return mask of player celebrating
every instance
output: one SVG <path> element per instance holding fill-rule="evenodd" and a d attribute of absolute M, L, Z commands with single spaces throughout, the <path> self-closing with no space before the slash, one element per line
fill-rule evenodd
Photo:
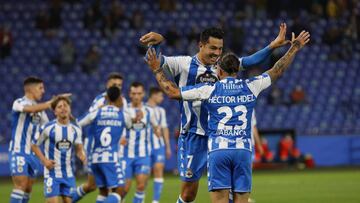
<path fill-rule="evenodd" d="M 130 127 L 131 123 L 131 119 L 129 115 L 123 112 L 122 108 L 123 102 L 120 89 L 115 86 L 107 88 L 106 96 L 107 104 L 94 111 L 91 112 L 78 122 L 80 126 L 85 126 L 91 124 L 91 129 L 93 129 L 93 145 L 90 150 L 91 158 L 91 167 L 97 187 L 99 187 L 100 194 L 98 196 L 96 201 L 97 203 L 104 202 L 120 202 L 121 198 L 124 194 L 124 179 L 118 156 L 120 138 L 125 126 Z M 108 194 L 109 188 L 113 193 Z"/>
<path fill-rule="evenodd" d="M 123 162 L 122 166 L 125 171 L 126 182 L 125 191 L 127 193 L 131 187 L 131 183 L 133 175 L 135 175 L 136 185 L 136 192 L 133 201 L 135 203 L 140 203 L 143 201 L 145 194 L 145 190 L 150 172 L 151 167 L 150 158 L 151 153 L 150 136 L 149 130 L 153 127 L 155 131 L 157 128 L 156 120 L 151 108 L 148 107 L 143 104 L 144 92 L 144 84 L 137 82 L 133 82 L 130 87 L 130 91 L 129 95 L 131 100 L 127 110 L 129 111 L 130 115 L 134 115 L 138 113 L 138 112 L 142 112 L 143 118 L 139 121 L 133 124 L 131 129 L 127 129 L 125 137 L 128 143 L 124 146 L 120 146 L 120 153 L 123 158 Z"/>
<path fill-rule="evenodd" d="M 36 77 L 28 77 L 23 81 L 25 96 L 15 100 L 12 107 L 12 138 L 9 147 L 9 151 L 10 169 L 14 188 L 11 194 L 10 202 L 13 203 L 28 202 L 32 188 L 33 183 L 38 171 L 37 166 L 36 157 L 31 152 L 31 144 L 32 136 L 39 126 L 49 121 L 45 111 L 45 110 L 50 108 L 52 100 L 38 104 L 37 102 L 41 100 L 45 91 L 43 81 Z"/>
<path fill-rule="evenodd" d="M 182 182 L 181 191 L 178 202 L 190 202 L 194 201 L 197 193 L 199 180 L 206 167 L 207 162 L 207 135 L 205 135 L 205 129 L 207 125 L 207 112 L 202 102 L 198 101 L 191 102 L 187 101 L 181 101 L 181 133 L 178 142 L 178 166 Z M 208 28 L 203 31 L 200 36 L 199 51 L 194 57 L 187 56 L 167 57 L 163 56 L 161 59 L 161 65 L 174 79 L 179 87 L 198 84 L 205 82 L 209 82 L 213 83 L 217 81 L 216 71 L 214 65 L 218 60 L 222 53 L 223 47 L 223 38 L 224 34 L 222 30 L 217 28 Z M 273 49 L 284 45 L 287 43 L 283 34 L 283 30 L 287 28 L 282 24 L 279 34 L 276 39 L 263 49 L 250 56 L 244 57 L 239 59 L 241 68 L 246 68 L 260 63 L 266 59 L 271 53 Z M 140 42 L 147 45 L 153 45 L 158 44 L 163 41 L 163 37 L 157 33 L 151 32 L 141 37 Z"/>
<path fill-rule="evenodd" d="M 167 79 L 160 65 L 161 56 L 157 59 L 155 50 L 151 48 L 148 52 L 148 64 L 153 71 L 160 86 L 170 98 L 189 100 L 203 100 L 209 115 L 207 130 L 209 134 L 208 147 L 209 154 L 208 161 L 209 180 L 208 187 L 211 194 L 212 202 L 221 203 L 229 202 L 229 190 L 231 189 L 234 193 L 234 202 L 240 203 L 244 202 L 248 202 L 249 194 L 251 190 L 251 153 L 252 149 L 251 138 L 251 118 L 257 97 L 261 91 L 268 87 L 273 82 L 277 80 L 289 66 L 297 52 L 309 41 L 310 33 L 302 31 L 297 38 L 293 35 L 292 45 L 285 55 L 269 70 L 260 76 L 255 77 L 248 80 L 241 80 L 235 79 L 239 70 L 240 62 L 234 54 L 227 54 L 221 57 L 217 66 L 217 74 L 220 80 L 214 84 L 201 84 L 193 86 L 185 86 L 180 89 L 173 83 Z"/>
<path fill-rule="evenodd" d="M 92 143 L 92 136 L 90 135 L 94 134 L 94 130 L 96 129 L 89 128 L 91 129 L 87 128 L 88 135 L 85 137 L 84 144 L 85 148 L 88 158 L 88 165 L 86 168 L 88 174 L 87 181 L 87 182 L 77 187 L 72 193 L 72 201 L 75 202 L 79 201 L 84 196 L 89 193 L 95 190 L 96 190 L 96 186 L 95 179 L 92 173 L 90 163 L 91 165 L 91 155 L 90 151 Z M 123 80 L 123 76 L 119 73 L 115 72 L 109 74 L 107 78 L 106 87 L 107 89 L 113 86 L 115 86 L 121 89 L 122 89 Z M 94 99 L 91 106 L 90 107 L 88 113 L 92 112 L 103 106 L 107 103 L 106 98 L 106 92 L 103 92 Z M 122 97 L 123 102 L 122 103 L 122 108 L 126 108 L 127 104 L 126 98 Z"/>
<path fill-rule="evenodd" d="M 161 133 L 160 137 L 156 136 L 153 132 L 151 135 L 152 140 L 151 165 L 153 169 L 154 180 L 153 193 L 153 203 L 158 203 L 160 199 L 161 194 L 164 180 L 163 175 L 165 164 L 165 154 L 168 160 L 171 156 L 171 151 L 169 137 L 169 129 L 168 129 L 165 109 L 159 106 L 162 102 L 164 98 L 163 93 L 161 89 L 156 87 L 152 87 L 149 91 L 149 98 L 146 105 L 153 109 L 157 122 L 161 128 Z"/>
<path fill-rule="evenodd" d="M 75 145 L 77 157 L 83 162 L 85 162 L 86 158 L 83 148 L 81 135 L 81 129 L 75 124 L 70 122 L 71 112 L 70 101 L 68 97 L 61 97 L 56 98 L 52 103 L 51 106 L 54 112 L 56 119 L 46 124 L 37 132 L 39 137 L 36 144 L 32 144 L 31 148 L 44 166 L 44 193 L 46 198 L 46 202 L 51 203 L 58 203 L 58 197 L 61 196 L 64 203 L 71 203 L 71 190 L 73 190 L 76 185 L 71 162 L 73 155 L 73 146 Z M 43 142 L 46 144 L 44 146 L 45 156 L 39 147 Z"/>

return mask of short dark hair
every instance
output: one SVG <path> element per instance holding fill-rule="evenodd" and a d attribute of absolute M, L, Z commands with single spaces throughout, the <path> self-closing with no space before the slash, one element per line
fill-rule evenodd
<path fill-rule="evenodd" d="M 29 76 L 31 77 L 28 77 L 24 80 L 23 85 L 26 86 L 32 84 L 36 84 L 43 83 L 43 80 L 39 78 L 34 76 Z"/>
<path fill-rule="evenodd" d="M 143 87 L 141 88 L 145 89 L 145 85 L 144 87 L 143 83 L 139 82 L 133 82 L 130 87 L 136 87 L 134 88 L 139 87 Z"/>
<path fill-rule="evenodd" d="M 218 63 L 218 64 L 222 70 L 223 70 L 229 74 L 237 73 L 239 71 L 240 67 L 240 63 L 239 59 L 235 54 L 231 53 L 225 53 L 220 59 Z"/>
<path fill-rule="evenodd" d="M 107 78 L 107 82 L 108 81 L 112 79 L 118 79 L 123 80 L 123 78 L 122 74 L 121 74 L 117 72 L 113 72 L 109 74 Z"/>
<path fill-rule="evenodd" d="M 108 98 L 111 102 L 115 102 L 121 95 L 121 91 L 119 87 L 113 86 L 109 88 L 108 88 L 106 93 Z"/>
<path fill-rule="evenodd" d="M 158 87 L 151 87 L 149 90 L 149 97 L 150 97 L 155 94 L 164 92 Z"/>
<path fill-rule="evenodd" d="M 57 97 L 52 101 L 51 105 L 51 109 L 54 110 L 55 110 L 56 107 L 60 101 L 64 101 L 69 105 L 71 105 L 71 101 L 69 97 L 59 96 Z"/>
<path fill-rule="evenodd" d="M 219 39 L 223 39 L 224 37 L 224 31 L 222 29 L 214 27 L 210 27 L 212 28 L 208 28 L 202 31 L 200 35 L 200 42 L 205 43 L 207 43 L 210 37 L 213 37 Z"/>

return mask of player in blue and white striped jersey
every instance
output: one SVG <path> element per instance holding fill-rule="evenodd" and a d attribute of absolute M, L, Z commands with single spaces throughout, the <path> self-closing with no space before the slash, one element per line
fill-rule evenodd
<path fill-rule="evenodd" d="M 165 109 L 159 106 L 163 101 L 164 97 L 161 89 L 157 87 L 152 87 L 149 91 L 149 98 L 146 104 L 151 108 L 152 108 L 156 118 L 158 124 L 161 129 L 161 133 L 160 137 L 156 136 L 150 128 L 151 134 L 152 142 L 151 140 L 152 149 L 151 160 L 151 164 L 153 171 L 154 180 L 153 193 L 153 199 L 152 203 L 158 203 L 161 195 L 164 180 L 163 176 L 165 164 L 165 156 L 168 160 L 171 155 L 171 151 L 169 137 L 169 130 L 168 128 Z"/>
<path fill-rule="evenodd" d="M 95 179 L 92 173 L 90 163 L 91 165 L 91 155 L 90 151 L 92 142 L 92 138 L 91 133 L 92 135 L 95 130 L 90 127 L 86 127 L 82 130 L 84 130 L 86 135 L 84 139 L 84 144 L 85 150 L 88 156 L 88 165 L 86 166 L 86 170 L 88 174 L 87 181 L 86 183 L 82 184 L 76 188 L 77 189 L 73 191 L 73 196 L 72 201 L 75 202 L 79 201 L 82 197 L 91 192 L 95 190 L 96 190 L 96 186 Z M 121 89 L 122 89 L 123 80 L 123 76 L 119 73 L 115 72 L 113 72 L 108 75 L 106 83 L 106 89 L 111 88 L 109 87 L 115 86 Z M 96 96 L 91 105 L 89 108 L 88 113 L 94 111 L 103 106 L 107 104 L 106 97 L 106 92 L 104 92 Z M 122 97 L 123 105 L 122 109 L 127 107 L 127 102 L 125 98 L 126 97 Z"/>
<path fill-rule="evenodd" d="M 123 111 L 122 104 L 123 99 L 122 98 L 120 89 L 116 86 L 108 87 L 106 95 L 107 104 L 89 113 L 83 118 L 78 121 L 79 125 L 82 126 L 90 125 L 91 129 L 93 129 L 92 135 L 93 143 L 90 150 L 91 158 L 91 165 L 92 173 L 95 178 L 96 184 L 99 189 L 100 193 L 97 198 L 97 203 L 104 202 L 120 202 L 121 198 L 124 194 L 124 183 L 125 185 L 123 174 L 118 156 L 120 139 L 126 127 L 131 127 L 132 122 L 130 114 Z M 109 188 L 113 192 L 109 194 L 108 193 Z"/>
<path fill-rule="evenodd" d="M 71 113 L 70 101 L 68 97 L 57 97 L 51 104 L 53 110 L 56 117 L 56 119 L 45 124 L 37 133 L 38 139 L 31 147 L 34 152 L 39 158 L 44 166 L 44 193 L 46 198 L 46 202 L 53 203 L 58 202 L 58 197 L 61 197 L 64 203 L 71 203 L 71 191 L 76 187 L 75 179 L 71 162 L 74 154 L 73 149 L 75 147 L 77 157 L 83 162 L 85 162 L 86 158 L 82 143 L 82 135 L 80 127 L 70 121 Z M 39 146 L 43 144 L 44 142 L 44 155 Z"/>
<path fill-rule="evenodd" d="M 197 193 L 199 180 L 206 167 L 207 147 L 206 149 L 207 138 L 205 133 L 205 129 L 207 125 L 207 112 L 201 101 L 180 101 L 181 121 L 181 133 L 178 142 L 178 166 L 182 182 L 181 191 L 178 202 L 189 202 L 194 201 Z M 179 87 L 198 84 L 205 82 L 215 83 L 218 79 L 216 75 L 216 71 L 214 65 L 222 53 L 223 47 L 223 38 L 224 34 L 222 30 L 217 28 L 210 28 L 205 30 L 200 34 L 199 51 L 195 56 L 183 56 L 169 57 L 163 56 L 161 59 L 161 65 L 173 78 Z M 242 68 L 246 68 L 260 63 L 266 59 L 271 53 L 273 49 L 282 46 L 286 43 L 285 38 L 279 34 L 276 39 L 263 49 L 250 56 L 240 58 L 239 60 Z M 152 44 L 159 44 L 163 39 L 162 35 L 152 32 L 141 37 L 140 42 L 147 45 Z"/>
<path fill-rule="evenodd" d="M 43 103 L 36 103 L 41 100 L 45 91 L 43 81 L 36 77 L 29 77 L 24 80 L 24 97 L 15 100 L 12 107 L 12 137 L 9 146 L 9 155 L 10 169 L 14 187 L 9 201 L 13 203 L 22 202 L 28 202 L 32 188 L 33 183 L 38 171 L 38 160 L 31 151 L 31 142 L 38 127 L 49 121 L 45 111 L 45 110 L 50 108 L 51 100 Z"/>
<path fill-rule="evenodd" d="M 208 187 L 211 194 L 212 202 L 228 202 L 230 188 L 234 193 L 234 202 L 248 202 L 249 194 L 251 190 L 251 153 L 252 149 L 251 138 L 251 117 L 255 105 L 256 99 L 261 91 L 269 86 L 273 82 L 279 78 L 288 67 L 296 54 L 310 39 L 310 33 L 303 31 L 296 39 L 293 33 L 292 45 L 285 55 L 272 68 L 262 75 L 246 80 L 238 80 L 236 78 L 240 65 L 238 58 L 233 54 L 227 54 L 221 57 L 217 66 L 217 74 L 220 80 L 214 84 L 200 84 L 178 88 L 174 83 L 167 79 L 161 67 L 161 58 L 156 56 L 155 49 L 149 49 L 147 63 L 153 71 L 160 86 L 169 97 L 176 99 L 180 99 L 192 101 L 204 101 L 205 107 L 209 114 L 207 132 L 209 137 L 208 144 L 208 174 L 209 178 Z M 286 28 L 281 35 L 286 35 Z"/>
<path fill-rule="evenodd" d="M 133 124 L 131 129 L 127 129 L 125 137 L 127 142 L 126 146 L 121 146 L 120 153 L 123 160 L 123 169 L 125 169 L 125 173 L 126 181 L 125 191 L 128 192 L 131 186 L 131 182 L 134 175 L 136 178 L 136 192 L 133 201 L 135 203 L 140 203 L 144 200 L 145 190 L 150 172 L 151 166 L 150 160 L 151 152 L 151 139 L 149 131 L 150 127 L 151 128 L 157 129 L 157 124 L 155 116 L 151 108 L 143 104 L 143 99 L 145 95 L 145 90 L 143 84 L 138 82 L 131 83 L 129 95 L 132 102 L 128 106 L 127 110 L 132 116 L 142 111 L 143 118 L 139 121 Z"/>

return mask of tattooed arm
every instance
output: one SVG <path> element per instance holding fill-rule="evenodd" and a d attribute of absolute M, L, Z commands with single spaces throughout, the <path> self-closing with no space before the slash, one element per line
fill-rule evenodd
<path fill-rule="evenodd" d="M 310 41 L 310 36 L 309 32 L 302 31 L 296 39 L 294 33 L 292 33 L 292 44 L 291 46 L 284 56 L 279 59 L 271 69 L 267 71 L 270 77 L 272 82 L 276 81 L 279 77 L 280 78 L 287 69 L 293 60 L 297 52 L 306 44 Z"/>
<path fill-rule="evenodd" d="M 160 65 L 161 53 L 157 58 L 155 49 L 152 48 L 148 50 L 148 57 L 146 60 L 147 63 L 153 72 L 160 86 L 160 87 L 164 92 L 167 95 L 171 98 L 180 100 L 181 98 L 181 92 L 179 88 L 171 81 L 167 78 Z"/>

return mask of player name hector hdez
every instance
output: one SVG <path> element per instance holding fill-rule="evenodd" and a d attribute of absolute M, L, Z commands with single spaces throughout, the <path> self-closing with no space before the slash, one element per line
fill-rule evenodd
<path fill-rule="evenodd" d="M 210 103 L 219 103 L 217 104 L 225 103 L 229 104 L 230 103 L 246 103 L 250 102 L 255 101 L 255 96 L 251 94 L 247 95 L 243 95 L 233 96 L 219 96 L 215 95 L 209 98 L 208 101 Z"/>

